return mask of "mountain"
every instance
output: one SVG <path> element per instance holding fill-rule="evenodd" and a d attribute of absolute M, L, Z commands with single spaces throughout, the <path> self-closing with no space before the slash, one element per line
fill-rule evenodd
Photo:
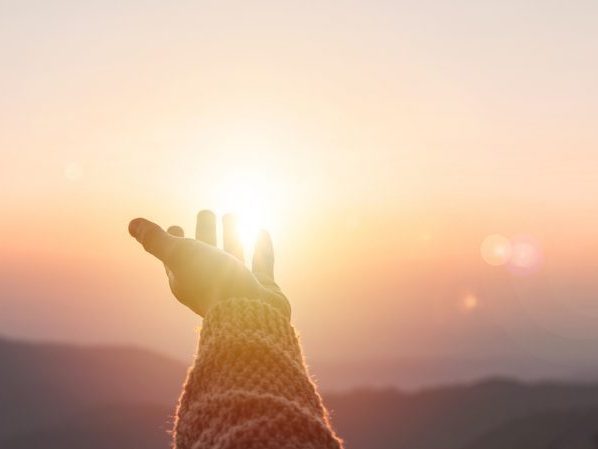
<path fill-rule="evenodd" d="M 598 381 L 598 368 L 592 364 L 576 371 L 569 365 L 556 363 L 524 355 L 511 355 L 513 356 L 471 357 L 403 357 L 395 359 L 345 360 L 310 360 L 310 366 L 317 377 L 319 385 L 326 391 L 345 391 L 364 385 L 383 388 L 390 386 L 411 391 L 430 388 L 439 385 L 468 383 L 490 377 L 511 378 L 534 382 L 554 380 L 586 381 Z"/>
<path fill-rule="evenodd" d="M 182 363 L 146 350 L 121 347 L 82 347 L 71 345 L 26 343 L 0 339 L 0 447 L 15 449 L 112 449 L 136 447 L 148 449 L 168 448 L 169 442 L 168 430 L 172 427 L 172 415 L 186 369 Z M 549 382 L 531 383 L 496 378 L 467 384 L 429 388 L 418 392 L 403 392 L 393 388 L 375 388 L 325 394 L 325 402 L 331 411 L 333 423 L 350 449 L 598 449 L 598 384 L 578 384 Z"/>
<path fill-rule="evenodd" d="M 14 449 L 73 449 L 77 448 L 94 449 L 117 449 L 122 448 L 165 449 L 170 448 L 170 438 L 167 431 L 172 427 L 169 417 L 172 411 L 170 407 L 154 405 L 137 406 L 129 405 L 113 405 L 79 412 L 60 424 L 44 428 L 37 428 L 33 425 L 29 431 L 22 431 L 0 440 L 0 447 Z"/>
<path fill-rule="evenodd" d="M 510 421 L 470 443 L 465 449 L 502 449 L 506 448 L 517 449 L 598 449 L 598 408 L 584 410 L 571 410 L 539 413 Z"/>
<path fill-rule="evenodd" d="M 439 387 L 409 394 L 393 390 L 363 390 L 326 397 L 326 403 L 332 411 L 332 419 L 340 433 L 349 443 L 349 449 L 365 448 L 374 449 L 406 448 L 417 449 L 483 449 L 485 445 L 478 445 L 475 441 L 486 442 L 485 437 L 495 441 L 498 435 L 522 441 L 527 437 L 521 425 L 515 429 L 517 423 L 529 419 L 529 427 L 524 429 L 533 436 L 534 426 L 546 414 L 559 414 L 565 420 L 569 413 L 573 423 L 577 416 L 585 416 L 598 408 L 598 385 L 575 385 L 552 383 L 528 384 L 502 379 L 494 379 L 467 385 Z M 588 440 L 598 433 L 598 419 L 586 428 L 580 428 L 562 441 L 559 446 L 546 446 L 545 449 L 568 448 L 565 444 L 574 436 Z M 503 449 L 517 449 L 518 445 L 506 444 Z M 566 431 L 564 426 L 561 431 L 553 429 L 558 436 Z M 546 436 L 535 433 L 539 442 Z M 529 449 L 533 446 L 523 445 L 520 449 Z"/>
<path fill-rule="evenodd" d="M 83 347 L 61 344 L 31 343 L 0 339 L 0 438 L 22 432 L 29 432 L 33 429 L 59 426 L 85 411 L 105 406 L 122 405 L 144 405 L 174 408 L 187 369 L 182 363 L 147 350 L 123 347 Z"/>

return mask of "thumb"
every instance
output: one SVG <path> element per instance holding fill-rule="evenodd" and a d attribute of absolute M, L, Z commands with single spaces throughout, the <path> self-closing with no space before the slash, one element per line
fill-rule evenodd
<path fill-rule="evenodd" d="M 166 264 L 173 251 L 177 238 L 172 236 L 166 232 L 158 225 L 150 221 L 143 218 L 136 218 L 129 223 L 129 232 L 144 248 L 147 252 L 153 255 Z"/>

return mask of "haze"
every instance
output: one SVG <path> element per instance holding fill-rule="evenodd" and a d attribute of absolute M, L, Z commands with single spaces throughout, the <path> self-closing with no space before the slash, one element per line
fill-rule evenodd
<path fill-rule="evenodd" d="M 160 264 L 145 255 L 127 233 L 128 219 L 143 215 L 165 226 L 177 223 L 192 233 L 195 213 L 202 208 L 237 212 L 272 230 L 277 252 L 277 279 L 292 301 L 294 318 L 310 358 L 361 359 L 412 356 L 523 356 L 581 368 L 598 355 L 598 204 L 598 89 L 597 2 L 442 1 L 406 2 L 140 2 L 129 2 L 9 1 L 0 2 L 0 149 L 3 158 L 0 167 L 0 333 L 16 337 L 89 343 L 131 343 L 187 358 L 193 351 L 199 322 L 170 296 Z M 491 234 L 529 242 L 538 258 L 526 272 L 488 264 L 481 256 L 481 243 Z"/>

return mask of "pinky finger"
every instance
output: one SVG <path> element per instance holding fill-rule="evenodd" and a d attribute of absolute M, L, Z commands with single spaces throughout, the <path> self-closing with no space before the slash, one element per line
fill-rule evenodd
<path fill-rule="evenodd" d="M 167 230 L 168 233 L 176 237 L 184 237 L 184 231 L 180 226 L 172 225 L 174 226 L 170 226 Z"/>
<path fill-rule="evenodd" d="M 257 275 L 259 274 L 267 276 L 273 281 L 274 279 L 274 255 L 272 241 L 268 231 L 262 230 L 259 234 L 256 242 L 252 264 L 252 272 Z"/>

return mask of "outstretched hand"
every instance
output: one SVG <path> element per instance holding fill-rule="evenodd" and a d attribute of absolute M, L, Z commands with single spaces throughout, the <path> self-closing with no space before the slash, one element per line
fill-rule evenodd
<path fill-rule="evenodd" d="M 223 217 L 223 250 L 216 247 L 216 217 L 211 211 L 205 210 L 197 215 L 196 239 L 185 238 L 182 228 L 172 225 L 167 232 L 155 223 L 142 218 L 133 219 L 129 225 L 129 232 L 146 250 L 164 263 L 172 293 L 182 303 L 202 317 L 219 301 L 234 297 L 259 298 L 271 304 L 290 319 L 290 307 L 286 298 L 275 283 L 273 273 L 274 259 L 272 243 L 268 232 L 262 231 L 257 240 L 254 252 L 251 271 L 245 266 L 242 246 L 238 238 L 235 220 L 231 214 Z"/>

